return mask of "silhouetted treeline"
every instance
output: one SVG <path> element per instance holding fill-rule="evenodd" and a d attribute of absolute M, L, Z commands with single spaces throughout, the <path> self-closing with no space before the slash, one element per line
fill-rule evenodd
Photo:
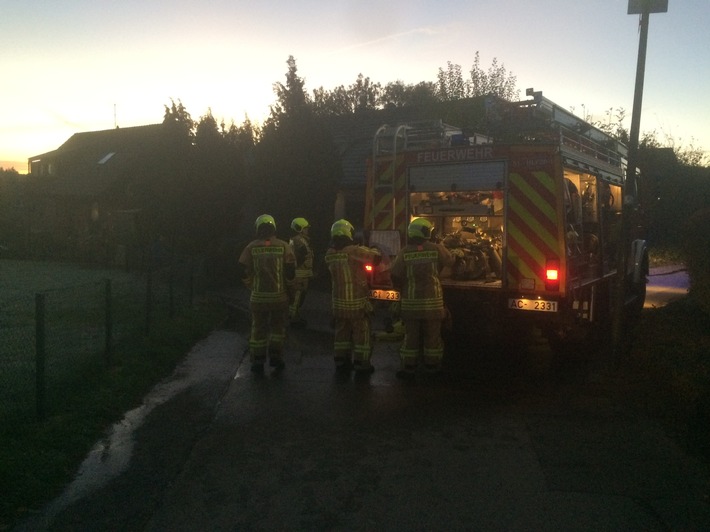
<path fill-rule="evenodd" d="M 322 86 L 308 93 L 292 56 L 288 58 L 285 80 L 274 84 L 275 100 L 264 124 L 253 124 L 247 117 L 241 125 L 216 119 L 210 110 L 195 120 L 179 99 L 165 106 L 164 120 L 165 134 L 153 158 L 144 162 L 149 178 L 137 183 L 132 190 L 136 209 L 141 212 L 138 240 L 146 248 L 158 239 L 177 253 L 202 255 L 226 271 L 240 248 L 254 235 L 253 220 L 263 212 L 275 216 L 280 237 L 288 238 L 290 220 L 301 215 L 311 221 L 315 248 L 322 251 L 328 243 L 328 231 L 333 221 L 336 194 L 342 177 L 342 159 L 328 125 L 334 117 L 357 117 L 359 113 L 403 107 L 427 109 L 446 122 L 463 127 L 474 111 L 455 103 L 474 96 L 493 94 L 511 101 L 519 98 L 515 77 L 495 60 L 487 70 L 482 69 L 477 52 L 471 69 L 464 75 L 460 66 L 450 63 L 439 69 L 437 81 L 406 84 L 398 80 L 383 85 L 359 74 L 353 84 L 326 90 Z M 710 180 L 700 163 L 706 159 L 703 152 L 693 148 L 661 162 L 649 156 L 640 165 L 647 178 L 640 183 L 651 238 L 658 243 L 675 242 L 683 231 L 683 222 L 692 212 L 707 204 Z M 26 200 L 18 193 L 23 177 L 13 170 L 0 170 L 0 245 L 4 256 L 21 255 L 22 214 Z M 623 110 L 618 110 L 617 121 L 599 125 L 624 138 Z M 643 147 L 659 148 L 654 136 L 645 137 Z"/>

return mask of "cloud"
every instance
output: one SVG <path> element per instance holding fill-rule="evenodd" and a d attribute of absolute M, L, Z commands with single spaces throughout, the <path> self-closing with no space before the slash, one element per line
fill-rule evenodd
<path fill-rule="evenodd" d="M 369 47 L 389 42 L 401 40 L 408 37 L 415 36 L 433 37 L 444 32 L 443 30 L 429 27 L 423 27 L 401 32 L 395 33 L 366 41 L 352 44 L 334 50 L 324 55 L 335 55 Z"/>

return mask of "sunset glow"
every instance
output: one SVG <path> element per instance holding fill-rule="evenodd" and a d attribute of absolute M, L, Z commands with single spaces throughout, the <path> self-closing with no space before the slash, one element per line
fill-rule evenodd
<path fill-rule="evenodd" d="M 638 17 L 626 14 L 626 0 L 572 2 L 568 0 L 510 1 L 388 2 L 274 2 L 251 3 L 219 0 L 204 5 L 184 0 L 168 3 L 151 0 L 110 3 L 75 0 L 56 2 L 48 1 L 15 2 L 3 7 L 0 29 L 4 72 L 0 102 L 0 166 L 26 172 L 28 157 L 56 149 L 74 133 L 162 122 L 164 106 L 179 98 L 195 120 L 210 110 L 218 121 L 241 124 L 247 116 L 254 122 L 262 122 L 274 101 L 273 84 L 284 80 L 288 55 L 293 55 L 307 91 L 352 84 L 360 73 L 377 83 L 434 81 L 449 60 L 468 72 L 478 51 L 485 70 L 494 58 L 516 77 L 522 99 L 528 86 L 543 91 L 546 97 L 580 114 L 604 121 L 607 110 L 622 108 L 631 116 L 638 46 Z M 705 0 L 670 0 L 667 13 L 651 15 L 641 130 L 710 151 L 710 112 L 705 102 L 710 73 L 707 63 L 710 35 L 703 26 L 710 17 L 710 3 Z"/>

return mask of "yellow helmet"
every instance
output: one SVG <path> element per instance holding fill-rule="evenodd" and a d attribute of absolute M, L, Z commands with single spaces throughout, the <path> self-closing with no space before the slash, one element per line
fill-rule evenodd
<path fill-rule="evenodd" d="M 411 221 L 408 227 L 407 233 L 409 238 L 422 238 L 428 240 L 432 235 L 434 227 L 432 223 L 428 219 L 422 218 L 416 218 Z"/>
<path fill-rule="evenodd" d="M 331 237 L 342 236 L 346 237 L 352 241 L 354 237 L 354 228 L 350 222 L 344 219 L 340 219 L 333 224 L 331 228 Z"/>
<path fill-rule="evenodd" d="M 299 217 L 293 219 L 291 223 L 291 227 L 295 232 L 299 233 L 304 229 L 311 226 L 310 225 L 309 223 L 305 218 Z"/>
<path fill-rule="evenodd" d="M 258 230 L 261 225 L 271 225 L 275 231 L 276 227 L 275 220 L 271 215 L 263 214 L 256 218 L 255 224 L 255 228 Z"/>

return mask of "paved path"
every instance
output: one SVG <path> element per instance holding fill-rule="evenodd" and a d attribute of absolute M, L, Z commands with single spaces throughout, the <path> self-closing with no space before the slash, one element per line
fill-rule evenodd
<path fill-rule="evenodd" d="M 398 364 L 395 345 L 378 344 L 374 357 L 376 372 L 368 377 L 339 377 L 333 372 L 324 293 L 310 297 L 310 330 L 292 334 L 285 372 L 255 379 L 245 358 L 244 323 L 237 323 L 237 330 L 217 331 L 194 348 L 175 374 L 146 399 L 146 410 L 133 417 L 127 463 L 84 490 L 76 485 L 20 530 L 147 530 L 152 531 L 247 530 L 710 530 L 710 472 L 707 465 L 686 454 L 653 420 L 637 414 L 617 398 L 618 383 L 611 376 L 592 380 L 573 373 L 554 373 L 542 355 L 534 363 L 512 357 L 501 360 L 495 371 L 480 365 L 480 372 L 404 384 L 394 377 Z M 100 477 L 98 470 L 121 445 L 107 439 L 98 450 L 104 457 L 85 470 L 86 481 Z M 493 359 L 498 353 L 477 353 Z"/>

